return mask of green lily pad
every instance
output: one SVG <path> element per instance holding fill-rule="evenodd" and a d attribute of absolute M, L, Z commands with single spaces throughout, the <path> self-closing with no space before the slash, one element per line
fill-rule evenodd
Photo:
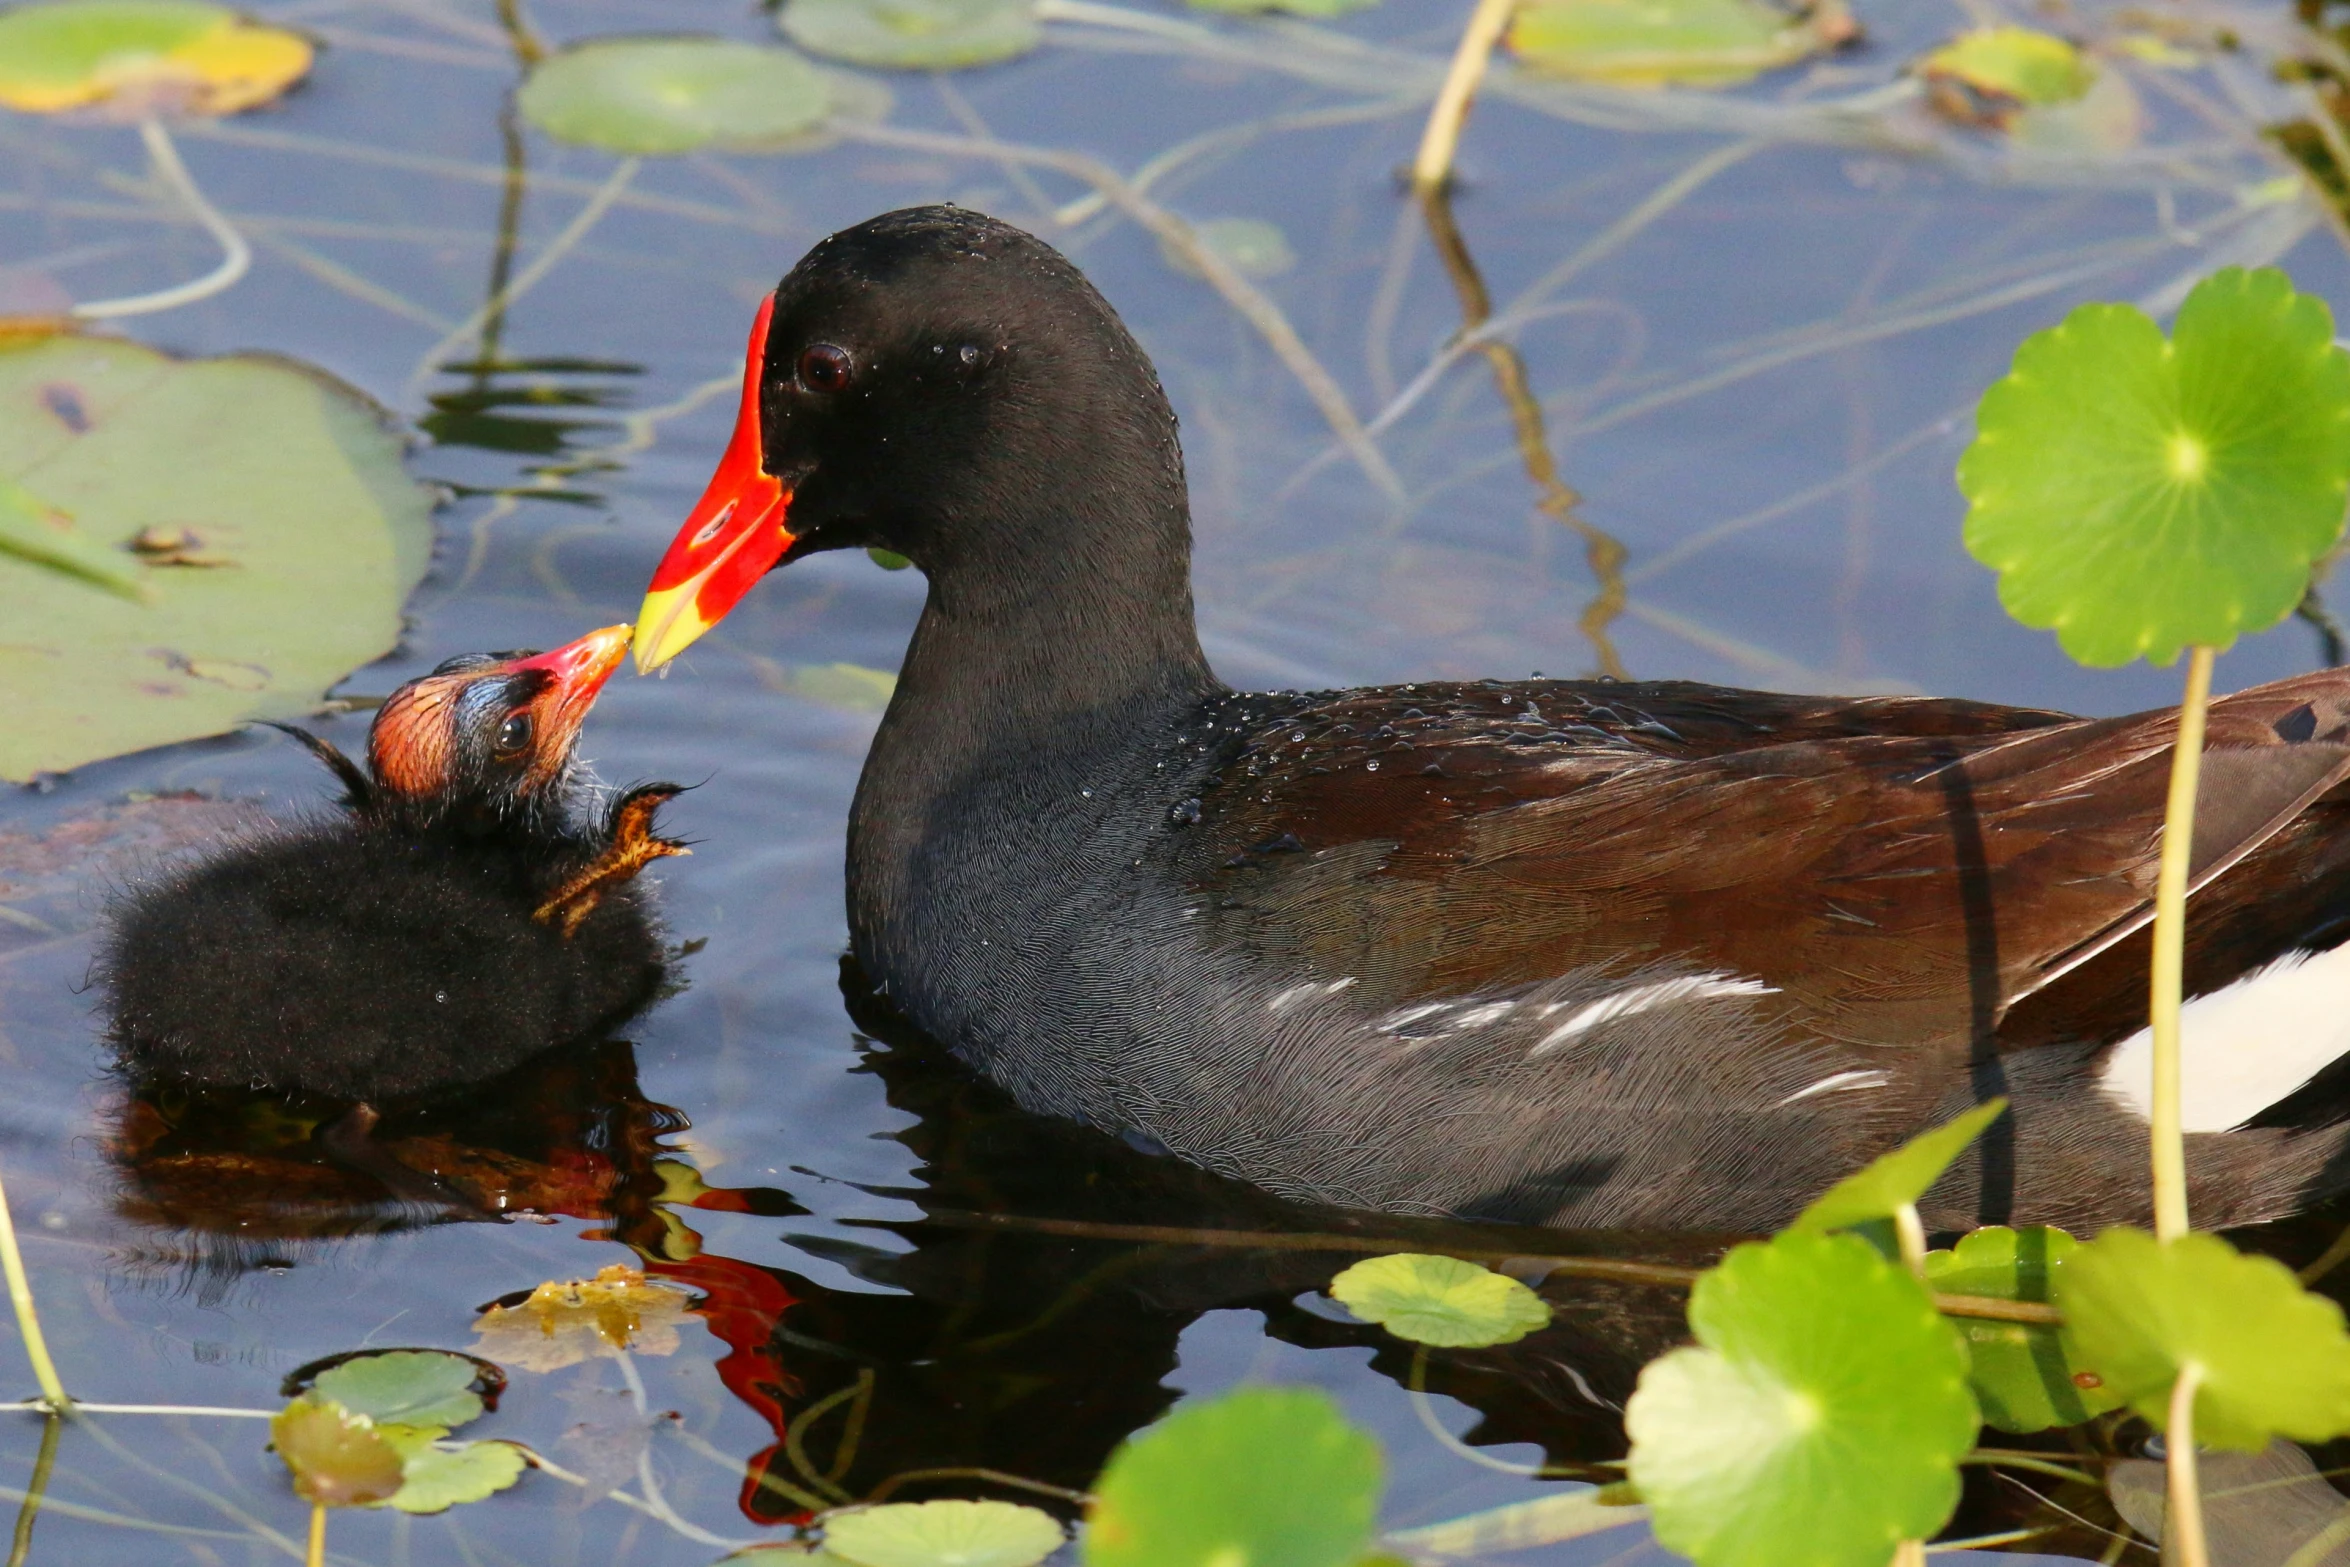
<path fill-rule="evenodd" d="M 1965 1318 L 1952 1320 L 1970 1349 L 1970 1380 L 1987 1423 L 2010 1432 L 2029 1432 L 2078 1423 L 2122 1403 L 2097 1374 L 2069 1362 L 2055 1326 Z M 1930 1251 L 1925 1258 L 1928 1287 L 1938 1292 L 2044 1303 L 2051 1301 L 2055 1274 L 2080 1246 L 2070 1234 L 2055 1228 L 1990 1226 L 1965 1235 L 1952 1251 Z"/>
<path fill-rule="evenodd" d="M 1005 61 L 1027 53 L 1039 46 L 1043 37 L 1030 0 L 788 0 L 777 21 L 789 40 L 814 54 L 868 67 L 903 69 L 951 69 Z"/>
<path fill-rule="evenodd" d="M 831 94 L 824 76 L 809 62 L 787 50 L 713 37 L 638 36 L 597 38 L 556 53 L 537 65 L 517 95 L 517 104 L 529 122 L 553 137 L 628 155 L 678 154 L 709 147 L 751 151 L 787 143 L 819 126 L 831 109 Z"/>
<path fill-rule="evenodd" d="M 1914 1207 L 1957 1157 L 2005 1110 L 2007 1100 L 1997 1097 L 1911 1140 L 1833 1185 L 1800 1214 L 1789 1228 L 1802 1233 L 1823 1233 L 1893 1216 L 1901 1207 Z"/>
<path fill-rule="evenodd" d="M 1436 1255 L 1402 1254 L 1362 1260 L 1338 1274 L 1327 1292 L 1360 1319 L 1378 1324 L 1408 1341 L 1443 1347 L 1483 1347 L 1513 1342 L 1550 1323 L 1552 1309 L 1524 1283 L 1475 1264 Z"/>
<path fill-rule="evenodd" d="M 1675 1350 L 1646 1366 L 1626 1412 L 1632 1481 L 1648 1504 L 1657 1540 L 1711 1567 L 1883 1567 L 1897 1542 L 1931 1538 L 1951 1514 L 1959 1495 L 1958 1461 L 1972 1446 L 1979 1422 L 1960 1341 L 1916 1278 L 1855 1236 L 1784 1233 L 1769 1242 L 1737 1246 L 1695 1285 L 1688 1314 L 1700 1347 Z"/>
<path fill-rule="evenodd" d="M 1239 217 L 1208 218 L 1191 226 L 1196 239 L 1242 275 L 1253 278 L 1268 278 L 1287 272 L 1295 266 L 1298 258 L 1279 226 L 1263 220 Z M 1172 268 L 1196 276 L 1198 271 L 1188 254 L 1162 242 L 1161 255 Z"/>
<path fill-rule="evenodd" d="M 407 1514 L 435 1514 L 456 1505 L 483 1500 L 516 1484 L 527 1465 L 520 1449 L 510 1442 L 487 1440 L 442 1444 L 436 1428 L 379 1426 L 404 1460 L 400 1489 L 379 1504 Z"/>
<path fill-rule="evenodd" d="M 2082 52 L 2071 42 L 2052 34 L 2018 26 L 1996 26 L 1971 30 L 1924 57 L 1917 66 L 1931 102 L 1942 112 L 1965 123 L 2006 127 L 2023 108 L 2071 103 L 2085 96 L 2097 75 Z"/>
<path fill-rule="evenodd" d="M 188 0 L 55 0 L 0 12 L 0 105 L 26 112 L 114 109 L 131 118 L 151 113 L 227 114 L 273 101 L 308 72 L 315 51 L 301 35 L 247 21 L 225 7 Z"/>
<path fill-rule="evenodd" d="M 403 600 L 425 571 L 431 543 L 430 496 L 402 472 L 402 446 L 375 405 L 329 377 L 288 360 L 252 354 L 186 362 L 120 339 L 65 335 L 0 343 L 0 473 L 70 516 L 82 537 L 106 549 L 174 531 L 203 540 L 201 560 L 144 567 L 149 603 L 97 595 L 46 568 L 0 553 L 0 712 L 0 779 L 20 780 L 115 755 L 222 732 L 253 718 L 295 718 L 315 707 L 332 684 L 395 645 Z"/>
<path fill-rule="evenodd" d="M 1083 1550 L 1087 1567 L 1208 1567 L 1213 1564 L 1295 1567 L 1352 1567 L 1368 1550 L 1382 1475 L 1377 1441 L 1346 1420 L 1325 1394 L 1305 1388 L 1252 1388 L 1184 1407 L 1123 1443 L 1098 1479 Z"/>
<path fill-rule="evenodd" d="M 1551 73 L 1627 86 L 1726 86 L 1799 60 L 1824 45 L 1817 31 L 1762 0 L 1536 0 L 1517 11 L 1508 35 L 1510 46 L 1529 67 Z"/>
<path fill-rule="evenodd" d="M 826 664 L 778 666 L 769 683 L 793 695 L 845 712 L 879 712 L 889 706 L 898 678 L 890 672 L 844 662 Z"/>
<path fill-rule="evenodd" d="M 861 1567 L 1033 1567 L 1067 1542 L 1061 1523 L 1037 1508 L 994 1500 L 938 1500 L 911 1504 L 889 1504 L 826 1516 L 824 1523 L 824 1550 L 829 1554 Z"/>
<path fill-rule="evenodd" d="M 446 1430 L 480 1417 L 484 1402 L 473 1389 L 480 1370 L 469 1357 L 438 1351 L 399 1350 L 354 1357 L 321 1372 L 312 1386 L 316 1395 L 380 1422 Z"/>
<path fill-rule="evenodd" d="M 1231 14 L 1261 14 L 1278 12 L 1318 19 L 1330 19 L 1377 4 L 1379 0 L 1188 0 L 1195 9 Z"/>
<path fill-rule="evenodd" d="M 1998 572 L 2001 602 L 2024 625 L 2055 630 L 2066 653 L 2086 665 L 2115 666 L 2141 656 L 2166 665 L 2190 642 L 2225 650 L 2239 634 L 2275 625 L 2303 599 L 2312 566 L 2340 537 L 2350 485 L 2350 357 L 2334 346 L 2332 315 L 2321 299 L 2296 292 L 2282 271 L 2230 268 L 2200 282 L 2180 309 L 2170 341 L 2134 306 L 2090 303 L 2021 345 L 2010 374 L 1987 391 L 1977 411 L 1977 435 L 1958 465 L 1958 484 L 1970 501 L 1964 542 L 1976 559 Z"/>
<path fill-rule="evenodd" d="M 295 1491 L 307 1500 L 327 1507 L 345 1507 L 383 1501 L 397 1493 L 404 1479 L 401 1455 L 368 1418 L 345 1410 L 331 1402 L 306 1397 L 294 1400 L 271 1421 L 272 1443 L 291 1472 Z"/>
<path fill-rule="evenodd" d="M 23 486 L 0 475 L 0 552 L 56 570 L 135 600 L 143 601 L 148 593 L 135 559 L 84 536 L 64 513 L 48 505 Z"/>
<path fill-rule="evenodd" d="M 2215 1235 L 2188 1232 L 2165 1244 L 2143 1231 L 2115 1228 L 2078 1249 L 2057 1275 L 2055 1294 L 2069 1357 L 2102 1376 L 2108 1388 L 2150 1422 L 2166 1425 L 2170 1394 L 2181 1368 L 2192 1363 L 2203 1373 L 2195 1404 L 2195 1439 L 2201 1444 L 2254 1452 L 2279 1435 L 2302 1441 L 2324 1441 L 2350 1431 L 2350 1340 L 2339 1305 L 2303 1288 L 2291 1272 L 2273 1258 L 2243 1255 Z"/>

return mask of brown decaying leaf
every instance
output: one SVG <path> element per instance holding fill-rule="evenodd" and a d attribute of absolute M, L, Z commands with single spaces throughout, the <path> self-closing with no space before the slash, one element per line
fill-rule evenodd
<path fill-rule="evenodd" d="M 537 1286 L 526 1299 L 514 1307 L 492 1306 L 475 1322 L 478 1352 L 503 1364 L 543 1372 L 622 1351 L 654 1355 L 674 1354 L 679 1345 L 677 1322 L 686 1315 L 687 1297 L 681 1292 L 648 1279 L 641 1271 L 617 1263 L 600 1271 L 592 1281 L 550 1281 Z"/>

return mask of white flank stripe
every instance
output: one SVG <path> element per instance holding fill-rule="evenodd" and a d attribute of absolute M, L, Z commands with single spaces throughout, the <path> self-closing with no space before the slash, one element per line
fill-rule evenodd
<path fill-rule="evenodd" d="M 2294 952 L 2222 989 L 2187 1001 L 2182 1010 L 2182 1119 L 2186 1132 L 2221 1132 L 2237 1127 L 2303 1085 L 2320 1070 L 2350 1050 L 2350 943 L 2322 953 Z M 2124 1039 L 2106 1058 L 2099 1085 L 2110 1099 L 2140 1118 L 2150 1119 L 2152 1096 L 2152 1045 L 2150 1028 Z"/>
<path fill-rule="evenodd" d="M 1834 1074 L 1787 1096 L 1779 1102 L 1777 1107 L 1783 1107 L 1819 1094 L 1882 1087 L 1891 1080 L 1891 1073 L 1881 1070 L 1864 1069 L 1847 1071 Z"/>
<path fill-rule="evenodd" d="M 1776 993 L 1776 989 L 1753 980 L 1718 972 L 1680 977 L 1625 989 L 1579 1008 L 1529 1050 L 1529 1058 L 1542 1056 L 1603 1024 L 1681 1002 Z"/>

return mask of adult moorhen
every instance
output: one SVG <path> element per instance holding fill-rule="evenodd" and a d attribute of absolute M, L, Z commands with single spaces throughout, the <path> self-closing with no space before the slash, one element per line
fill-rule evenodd
<path fill-rule="evenodd" d="M 648 900 L 631 878 L 654 858 L 686 851 L 652 832 L 655 810 L 680 789 L 664 782 L 628 790 L 592 817 L 575 752 L 580 725 L 626 648 L 630 627 L 615 625 L 546 654 L 461 655 L 392 693 L 371 724 L 367 773 L 322 739 L 290 729 L 339 775 L 346 791 L 339 815 L 274 831 L 126 892 L 98 957 L 117 1052 L 134 1075 L 200 1084 L 264 1087 L 366 1101 L 490 1078 L 553 1046 L 590 1041 L 653 998 L 669 970 Z"/>
<path fill-rule="evenodd" d="M 933 206 L 879 216 L 816 245 L 759 311 L 733 443 L 651 582 L 634 644 L 640 668 L 675 658 L 772 567 L 827 548 L 886 547 L 927 572 L 929 598 L 862 776 L 848 831 L 848 905 L 855 957 L 901 1009 L 1033 1109 L 1079 1118 L 1289 1195 L 1347 1205 L 1587 1226 L 1767 1228 L 1864 1159 L 1994 1093 L 2013 1109 L 1926 1203 L 1936 1226 L 2008 1219 L 2082 1226 L 2146 1217 L 2146 931 L 2174 724 L 2167 712 L 2099 720 L 1957 700 L 1788 696 L 1673 682 L 1445 683 L 1305 694 L 1231 692 L 1209 670 L 1193 630 L 1186 486 L 1172 411 L 1143 352 L 1078 270 L 1034 236 L 965 210 Z M 2203 1223 L 2259 1221 L 2350 1182 L 2335 1062 L 2350 1040 L 2350 671 L 2331 670 L 2238 693 L 2215 704 L 2194 859 L 2186 1079 L 2191 1197 Z"/>

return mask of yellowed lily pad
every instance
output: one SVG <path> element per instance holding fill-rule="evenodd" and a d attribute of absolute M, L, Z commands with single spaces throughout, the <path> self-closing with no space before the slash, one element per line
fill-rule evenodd
<path fill-rule="evenodd" d="M 640 1271 L 617 1263 L 600 1271 L 593 1280 L 551 1281 L 539 1285 L 518 1306 L 491 1306 L 475 1323 L 478 1353 L 505 1364 L 543 1373 L 625 1350 L 634 1354 L 669 1355 L 679 1348 L 678 1324 L 687 1313 L 688 1298 L 682 1291 L 651 1281 Z"/>
<path fill-rule="evenodd" d="M 1518 11 L 1508 33 L 1510 46 L 1525 64 L 1541 71 L 1622 86 L 1729 86 L 1794 62 L 1853 36 L 1854 28 L 1842 6 L 1824 3 L 1803 17 L 1760 0 L 1535 0 Z"/>
<path fill-rule="evenodd" d="M 315 51 L 300 34 L 248 21 L 226 7 L 189 0 L 52 0 L 0 12 L 0 105 L 26 112 L 110 111 L 131 119 L 156 112 L 221 116 L 269 103 L 308 73 Z"/>
<path fill-rule="evenodd" d="M 2074 103 L 2086 96 L 2097 74 L 2077 46 L 2053 34 L 2018 26 L 1993 26 L 1968 31 L 1923 58 L 1918 68 L 1931 102 L 1944 114 L 1963 123 L 2007 129 L 2025 109 Z"/>
<path fill-rule="evenodd" d="M 0 341 L 0 475 L 65 520 L 80 544 L 113 553 L 130 566 L 138 598 L 99 593 L 48 565 L 0 551 L 0 713 L 0 779 L 15 781 L 120 754 L 219 733 L 250 719 L 294 718 L 314 708 L 331 685 L 395 645 L 403 602 L 426 568 L 431 544 L 430 495 L 402 471 L 403 444 L 374 405 L 337 381 L 289 360 L 253 355 L 182 361 L 136 343 L 84 335 Z M 133 547 L 175 529 L 204 541 L 202 565 Z"/>

